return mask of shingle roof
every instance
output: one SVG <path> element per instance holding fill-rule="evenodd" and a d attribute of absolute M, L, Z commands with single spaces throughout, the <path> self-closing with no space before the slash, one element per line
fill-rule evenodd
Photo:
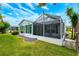
<path fill-rule="evenodd" d="M 32 22 L 32 21 L 27 20 L 23 19 L 19 24 L 19 25 L 23 22 L 25 21 L 33 23 Z"/>
<path fill-rule="evenodd" d="M 61 19 L 61 16 L 53 15 L 45 13 L 44 13 L 38 17 L 35 22 L 39 21 L 39 19 L 42 15 L 46 15 L 47 17 L 57 20 L 55 21 L 60 21 L 60 19 L 63 23 L 62 17 Z"/>
<path fill-rule="evenodd" d="M 45 13 L 44 15 L 45 15 L 52 18 L 57 19 L 61 18 L 59 17 L 61 16 L 53 15 Z"/>
<path fill-rule="evenodd" d="M 55 19 L 59 21 L 60 21 L 60 18 L 63 23 L 62 17 L 61 19 L 61 16 L 53 15 L 45 13 L 41 15 L 36 19 L 35 23 L 37 20 L 38 22 L 39 17 L 42 17 L 40 16 L 45 15 L 53 19 Z M 31 22 L 32 23 L 34 22 L 24 19 L 19 23 L 19 25 L 24 21 Z"/>

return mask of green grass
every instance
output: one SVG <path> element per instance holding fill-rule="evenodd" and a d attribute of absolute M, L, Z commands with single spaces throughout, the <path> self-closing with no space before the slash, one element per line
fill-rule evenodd
<path fill-rule="evenodd" d="M 45 42 L 39 41 L 38 40 L 30 42 L 28 41 L 23 41 L 23 38 L 16 36 L 14 36 L 10 34 L 0 34 L 0 56 L 73 56 L 77 55 L 76 51 L 74 50 L 63 47 L 56 45 Z"/>

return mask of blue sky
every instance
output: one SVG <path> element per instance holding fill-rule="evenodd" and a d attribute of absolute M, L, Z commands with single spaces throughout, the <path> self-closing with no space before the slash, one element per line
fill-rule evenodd
<path fill-rule="evenodd" d="M 50 14 L 57 15 L 61 16 L 66 25 L 70 25 L 70 21 L 66 14 L 66 11 L 67 7 L 72 7 L 76 13 L 77 11 L 78 13 L 78 5 L 74 3 L 58 3 L 55 5 L 54 5 L 51 3 L 47 3 L 46 6 L 41 7 L 39 8 L 37 7 L 38 3 L 2 3 L 2 9 L 1 13 L 5 16 L 4 21 L 6 21 L 10 23 L 12 25 L 18 25 L 18 23 L 24 19 L 28 20 L 35 21 L 39 16 L 40 15 L 42 14 L 42 10 L 44 10 L 44 12 Z"/>

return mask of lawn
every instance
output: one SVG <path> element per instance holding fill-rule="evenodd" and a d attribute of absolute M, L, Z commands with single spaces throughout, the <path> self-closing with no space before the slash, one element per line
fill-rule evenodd
<path fill-rule="evenodd" d="M 16 36 L 14 36 L 10 34 L 0 34 L 0 56 L 73 56 L 77 55 L 76 51 L 74 50 L 63 47 L 56 45 L 45 42 L 40 41 L 38 40 L 30 42 L 28 41 L 24 41 L 23 38 Z"/>

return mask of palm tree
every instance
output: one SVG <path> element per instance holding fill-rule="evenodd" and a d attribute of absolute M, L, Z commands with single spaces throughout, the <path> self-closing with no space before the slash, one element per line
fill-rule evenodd
<path fill-rule="evenodd" d="M 74 29 L 74 39 L 76 39 L 76 49 L 79 56 L 79 41 L 78 43 L 79 40 L 76 29 L 78 29 L 76 27 L 78 23 L 78 14 L 77 13 L 73 13 L 72 22 L 72 26 Z"/>
<path fill-rule="evenodd" d="M 78 14 L 77 13 L 73 13 L 72 20 L 72 26 L 74 30 L 74 40 L 76 35 L 76 33 L 75 35 L 76 31 L 76 27 L 78 23 Z"/>
<path fill-rule="evenodd" d="M 72 27 L 72 33 L 71 38 L 74 39 L 74 31 L 73 33 L 74 28 L 73 25 L 75 24 L 73 22 L 75 21 L 71 19 L 73 19 L 73 15 L 74 13 L 72 8 L 67 8 L 67 17 L 68 15 L 71 21 Z"/>
<path fill-rule="evenodd" d="M 79 45 L 77 32 L 76 30 L 78 29 L 76 27 L 78 23 L 78 14 L 74 12 L 72 8 L 67 8 L 67 17 L 68 15 L 70 19 L 72 24 L 72 39 L 76 39 L 76 48 L 78 55 L 79 53 Z M 74 34 L 73 35 L 73 33 L 74 33 Z"/>

